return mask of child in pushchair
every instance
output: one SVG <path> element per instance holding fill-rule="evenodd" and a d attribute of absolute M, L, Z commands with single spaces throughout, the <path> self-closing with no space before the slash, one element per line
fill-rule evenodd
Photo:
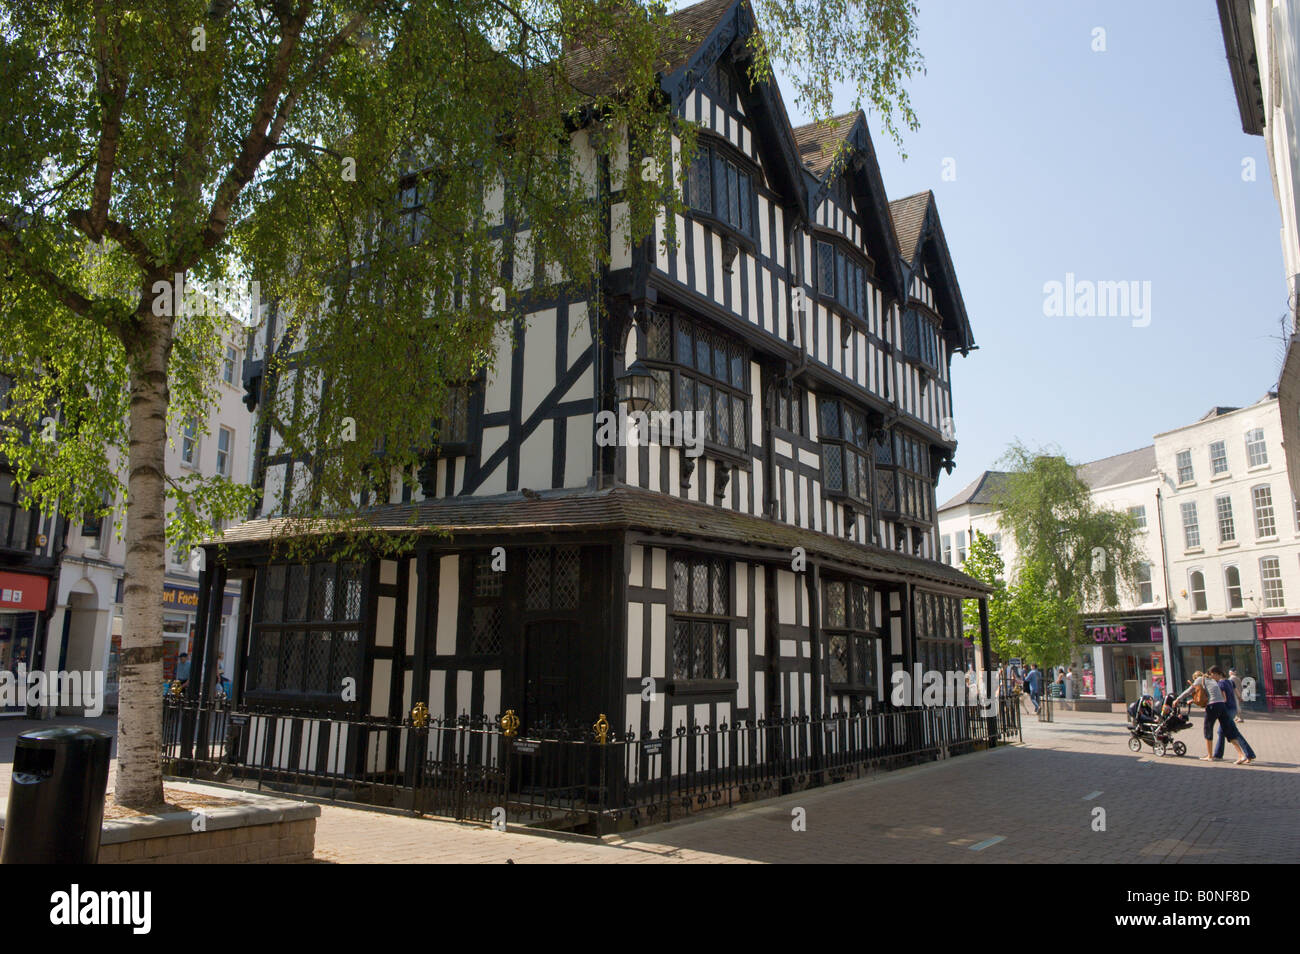
<path fill-rule="evenodd" d="M 1144 695 L 1140 700 L 1128 706 L 1128 728 L 1130 732 L 1129 747 L 1133 752 L 1140 752 L 1144 743 L 1152 746 L 1155 755 L 1163 756 L 1171 745 L 1175 754 L 1181 756 L 1187 752 L 1184 742 L 1172 740 L 1174 734 L 1190 726 L 1191 722 L 1186 713 L 1186 707 L 1177 706 L 1172 697 L 1166 697 L 1158 710 L 1151 695 Z"/>

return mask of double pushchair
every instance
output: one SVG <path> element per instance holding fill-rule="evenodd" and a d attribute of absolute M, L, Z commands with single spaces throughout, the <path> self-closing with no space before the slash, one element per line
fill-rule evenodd
<path fill-rule="evenodd" d="M 1151 746 L 1156 756 L 1163 756 L 1171 746 L 1177 756 L 1185 756 L 1187 749 L 1185 743 L 1173 739 L 1174 734 L 1192 725 L 1188 713 L 1190 707 L 1175 705 L 1172 697 L 1166 697 L 1158 708 L 1152 696 L 1144 695 L 1140 700 L 1128 706 L 1128 728 L 1130 732 L 1129 747 L 1133 752 L 1141 752 L 1144 743 Z"/>

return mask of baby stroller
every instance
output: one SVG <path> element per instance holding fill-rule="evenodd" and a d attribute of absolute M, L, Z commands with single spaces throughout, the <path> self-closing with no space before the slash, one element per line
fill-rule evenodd
<path fill-rule="evenodd" d="M 1128 744 L 1131 751 L 1140 752 L 1144 743 L 1151 745 L 1155 756 L 1164 756 L 1171 745 L 1175 754 L 1182 757 L 1187 750 L 1185 743 L 1173 739 L 1174 734 L 1191 726 L 1191 721 L 1187 715 L 1187 708 L 1174 705 L 1172 698 L 1166 698 L 1158 710 L 1151 695 L 1145 695 L 1139 701 L 1129 705 L 1128 710 L 1130 738 Z"/>

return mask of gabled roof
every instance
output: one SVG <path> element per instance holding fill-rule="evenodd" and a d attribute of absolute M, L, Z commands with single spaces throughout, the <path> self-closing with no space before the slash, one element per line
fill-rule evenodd
<path fill-rule="evenodd" d="M 889 207 L 897 242 L 906 272 L 910 276 L 923 266 L 930 277 L 930 283 L 938 302 L 938 311 L 944 322 L 943 328 L 961 351 L 972 349 L 975 344 L 964 302 L 939 217 L 933 193 L 928 190 L 890 202 Z"/>
<path fill-rule="evenodd" d="M 1009 473 L 997 471 L 984 471 L 971 483 L 964 488 L 956 495 L 938 508 L 939 513 L 965 504 L 982 505 L 996 504 L 997 495 L 1005 485 Z"/>
<path fill-rule="evenodd" d="M 814 210 L 811 206 L 829 191 L 831 185 L 840 177 L 851 173 L 854 178 L 852 188 L 860 209 L 864 210 L 863 225 L 866 244 L 876 264 L 878 277 L 887 284 L 887 291 L 900 300 L 906 296 L 906 281 L 900 264 L 896 237 L 889 211 L 888 201 L 871 137 L 862 110 L 857 110 L 834 118 L 826 122 L 816 122 L 799 127 L 793 131 L 803 169 L 815 185 L 808 213 L 811 219 Z M 837 162 L 841 144 L 847 144 L 848 152 Z"/>
<path fill-rule="evenodd" d="M 988 592 L 988 587 L 954 568 L 941 563 L 756 516 L 636 488 L 621 486 L 605 491 L 579 490 L 542 491 L 534 500 L 517 493 L 488 497 L 459 496 L 377 507 L 364 512 L 361 519 L 372 528 L 396 533 L 425 532 L 439 537 L 490 533 L 496 541 L 512 533 L 544 531 L 551 533 L 579 533 L 601 530 L 630 530 L 770 549 L 773 556 L 788 561 L 793 547 L 803 547 L 810 556 L 825 558 L 869 574 L 896 579 L 921 579 L 951 587 L 976 596 Z M 294 524 L 284 519 L 259 519 L 230 528 L 217 543 L 235 547 L 245 544 L 265 544 L 294 532 Z"/>

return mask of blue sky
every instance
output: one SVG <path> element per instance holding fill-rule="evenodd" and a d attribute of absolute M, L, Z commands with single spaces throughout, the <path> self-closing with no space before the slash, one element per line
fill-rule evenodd
<path fill-rule="evenodd" d="M 921 129 L 905 135 L 906 162 L 876 122 L 872 123 L 883 179 L 891 198 L 933 189 L 979 350 L 952 360 L 958 466 L 938 484 L 941 503 L 995 463 L 1012 440 L 1059 445 L 1073 461 L 1093 460 L 1149 444 L 1154 433 L 1189 423 L 1214 405 L 1245 405 L 1275 386 L 1280 364 L 1278 321 L 1287 306 L 1276 208 L 1262 139 L 1242 133 L 1213 0 L 1041 3 L 989 0 L 922 0 L 918 40 L 928 71 L 908 84 Z M 1069 274 L 1088 281 L 1150 281 L 1150 324 L 1141 328 L 1125 317 L 1044 317 L 1044 284 Z M 1105 53 L 1091 50 L 1096 27 L 1105 29 Z M 1242 161 L 1255 159 L 1256 181 L 1243 181 Z M 941 179 L 946 158 L 955 160 L 955 180 Z"/>

